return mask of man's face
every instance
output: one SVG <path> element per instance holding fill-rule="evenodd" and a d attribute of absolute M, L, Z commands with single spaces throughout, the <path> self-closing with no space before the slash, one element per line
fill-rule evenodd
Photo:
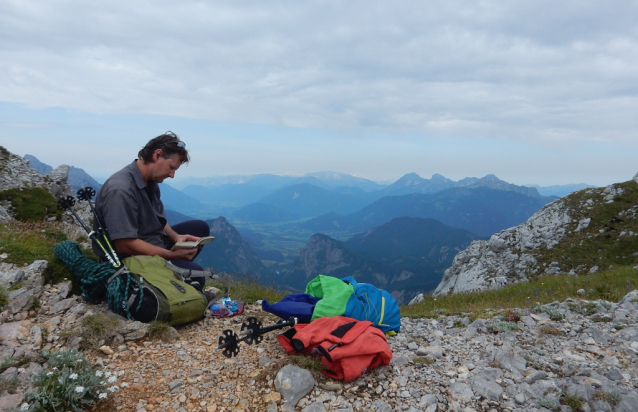
<path fill-rule="evenodd" d="M 176 154 L 172 155 L 165 159 L 161 154 L 154 157 L 154 162 L 150 163 L 150 179 L 158 183 L 162 183 L 166 178 L 173 178 L 177 169 L 181 166 L 182 162 L 180 157 Z"/>

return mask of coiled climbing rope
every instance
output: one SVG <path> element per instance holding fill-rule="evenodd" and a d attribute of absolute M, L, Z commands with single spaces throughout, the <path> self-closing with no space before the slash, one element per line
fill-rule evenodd
<path fill-rule="evenodd" d="M 62 260 L 73 275 L 80 282 L 82 291 L 86 300 L 92 303 L 100 303 L 106 296 L 108 306 L 111 311 L 119 314 L 126 313 L 127 317 L 133 319 L 126 304 L 132 282 L 139 287 L 139 283 L 126 271 L 120 276 L 114 278 L 106 285 L 110 277 L 114 275 L 117 269 L 107 262 L 99 263 L 86 258 L 82 253 L 77 243 L 68 240 L 56 244 L 54 248 L 54 254 L 61 260 Z"/>

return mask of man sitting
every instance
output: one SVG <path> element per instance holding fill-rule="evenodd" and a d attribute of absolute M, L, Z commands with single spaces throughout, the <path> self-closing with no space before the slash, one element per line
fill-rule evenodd
<path fill-rule="evenodd" d="M 139 152 L 136 160 L 111 176 L 100 189 L 96 198 L 96 211 L 106 229 L 116 251 L 121 259 L 133 255 L 158 255 L 185 269 L 202 270 L 201 266 L 193 262 L 203 246 L 192 248 L 172 248 L 176 242 L 195 241 L 211 233 L 207 223 L 201 220 L 190 220 L 171 227 L 167 221 L 164 207 L 160 198 L 160 189 L 158 184 L 169 178 L 173 178 L 180 166 L 190 160 L 184 143 L 171 131 L 150 140 Z M 105 256 L 94 241 L 93 248 L 97 256 Z M 205 278 L 199 278 L 196 287 L 203 288 Z M 94 220 L 94 229 L 98 228 Z"/>

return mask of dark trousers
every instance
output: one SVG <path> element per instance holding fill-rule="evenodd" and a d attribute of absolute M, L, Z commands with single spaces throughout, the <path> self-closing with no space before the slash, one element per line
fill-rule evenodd
<path fill-rule="evenodd" d="M 210 236 L 210 229 L 207 223 L 202 220 L 190 220 L 171 226 L 174 231 L 179 234 L 187 234 L 199 237 Z M 171 260 L 172 263 L 181 268 L 193 270 L 203 270 L 202 266 L 192 261 L 182 260 Z M 205 283 L 206 279 L 202 277 L 193 277 L 192 279 L 197 281 L 203 287 Z M 172 244 L 166 248 L 171 249 Z M 202 251 L 200 249 L 195 257 Z"/>

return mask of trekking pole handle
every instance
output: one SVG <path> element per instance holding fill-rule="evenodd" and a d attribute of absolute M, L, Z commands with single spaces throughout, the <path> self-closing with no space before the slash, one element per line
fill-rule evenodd
<path fill-rule="evenodd" d="M 75 199 L 71 196 L 63 197 L 63 196 L 58 199 L 58 205 L 57 203 L 58 208 L 70 211 L 86 232 L 90 233 L 91 231 L 84 222 L 77 214 L 72 207 L 75 203 Z"/>

